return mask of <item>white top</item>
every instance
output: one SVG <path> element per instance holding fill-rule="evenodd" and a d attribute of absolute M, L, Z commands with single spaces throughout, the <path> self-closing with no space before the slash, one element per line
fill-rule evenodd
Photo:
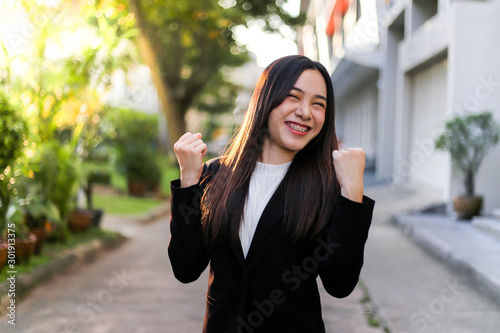
<path fill-rule="evenodd" d="M 260 218 L 266 206 L 284 177 L 288 169 L 292 162 L 278 165 L 268 164 L 257 162 L 256 166 L 251 176 L 248 195 L 245 204 L 243 215 L 243 220 L 240 227 L 239 234 L 243 252 L 246 259 L 249 249 Z"/>

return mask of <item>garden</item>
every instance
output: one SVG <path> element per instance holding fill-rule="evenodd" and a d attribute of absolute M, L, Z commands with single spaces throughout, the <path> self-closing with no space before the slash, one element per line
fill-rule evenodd
<path fill-rule="evenodd" d="M 28 3 L 23 9 L 32 30 L 29 43 L 22 45 L 22 52 L 0 42 L 0 270 L 4 276 L 8 269 L 23 272 L 29 271 L 35 266 L 45 264 L 64 250 L 96 238 L 109 238 L 117 235 L 100 227 L 104 214 L 134 215 L 146 213 L 164 204 L 169 194 L 169 180 L 178 177 L 173 158 L 159 153 L 158 140 L 159 132 L 158 116 L 125 107 L 111 106 L 103 102 L 111 86 L 110 78 L 114 70 L 132 67 L 136 62 L 132 47 L 130 52 L 124 50 L 136 32 L 133 27 L 133 21 L 127 13 L 115 12 L 113 16 L 96 15 L 96 6 L 83 6 L 77 15 L 86 19 L 83 25 L 66 19 L 63 9 Z M 55 57 L 49 50 L 64 44 L 69 32 L 75 33 L 83 27 L 96 36 L 91 43 L 81 43 L 77 51 Z M 41 13 L 47 18 L 40 20 Z"/>
<path fill-rule="evenodd" d="M 134 215 L 146 213 L 165 203 L 169 193 L 169 179 L 177 178 L 177 171 L 170 158 L 159 154 L 156 145 L 158 124 L 156 117 L 127 109 L 102 109 L 98 117 L 92 116 L 72 126 L 63 127 L 53 126 L 39 127 L 43 120 L 25 116 L 21 105 L 15 102 L 15 93 L 4 90 L 0 92 L 0 129 L 2 134 L 0 140 L 0 227 L 2 231 L 0 239 L 0 263 L 2 267 L 7 264 L 9 245 L 15 248 L 15 260 L 16 266 L 42 263 L 50 259 L 43 256 L 45 252 L 56 255 L 57 251 L 97 237 L 106 236 L 109 232 L 99 229 L 103 214 Z"/>

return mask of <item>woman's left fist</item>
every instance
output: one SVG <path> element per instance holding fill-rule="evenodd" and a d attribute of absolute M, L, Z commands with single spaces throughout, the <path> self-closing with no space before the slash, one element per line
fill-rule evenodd
<path fill-rule="evenodd" d="M 362 202 L 363 196 L 363 178 L 365 166 L 365 154 L 363 149 L 359 148 L 347 148 L 349 149 L 334 150 L 332 153 L 333 161 L 337 179 L 341 187 L 341 195 L 353 201 Z"/>

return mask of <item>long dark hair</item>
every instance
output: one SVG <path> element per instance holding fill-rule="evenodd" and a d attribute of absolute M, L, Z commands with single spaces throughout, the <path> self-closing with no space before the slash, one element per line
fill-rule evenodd
<path fill-rule="evenodd" d="M 257 161 L 261 154 L 263 145 L 268 132 L 268 122 L 269 114 L 284 101 L 301 74 L 308 69 L 319 71 L 325 80 L 327 91 L 327 103 L 324 123 L 320 133 L 296 154 L 284 180 L 286 184 L 284 223 L 291 240 L 296 241 L 312 239 L 321 231 L 326 224 L 339 193 L 339 186 L 336 178 L 331 154 L 338 146 L 335 130 L 335 113 L 333 88 L 328 72 L 321 64 L 303 56 L 288 56 L 276 60 L 265 69 L 257 84 L 243 122 L 220 158 L 220 169 L 206 188 L 202 201 L 202 228 L 205 241 L 209 247 L 215 245 L 225 233 L 229 233 L 234 242 L 239 239 L 239 230 L 251 176 Z"/>

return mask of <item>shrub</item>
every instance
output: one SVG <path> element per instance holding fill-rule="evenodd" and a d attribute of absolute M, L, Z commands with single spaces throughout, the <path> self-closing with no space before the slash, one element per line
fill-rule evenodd
<path fill-rule="evenodd" d="M 156 155 L 152 150 L 145 147 L 141 147 L 138 145 L 129 145 L 120 156 L 119 161 L 119 167 L 126 177 L 128 181 L 135 181 L 144 182 L 150 184 L 156 184 L 160 182 L 161 178 L 161 169 L 157 160 Z"/>
<path fill-rule="evenodd" d="M 158 121 L 157 116 L 133 110 L 121 108 L 111 108 L 103 111 L 103 117 L 112 124 L 116 132 L 116 136 L 112 139 L 111 143 L 119 148 L 127 147 L 132 144 L 146 145 L 156 149 L 158 137 Z"/>
<path fill-rule="evenodd" d="M 0 230 L 2 230 L 6 220 L 6 215 L 13 196 L 13 183 L 10 181 L 16 176 L 15 165 L 16 159 L 22 155 L 23 143 L 23 137 L 26 131 L 26 125 L 19 111 L 10 103 L 2 90 L 0 90 Z"/>

